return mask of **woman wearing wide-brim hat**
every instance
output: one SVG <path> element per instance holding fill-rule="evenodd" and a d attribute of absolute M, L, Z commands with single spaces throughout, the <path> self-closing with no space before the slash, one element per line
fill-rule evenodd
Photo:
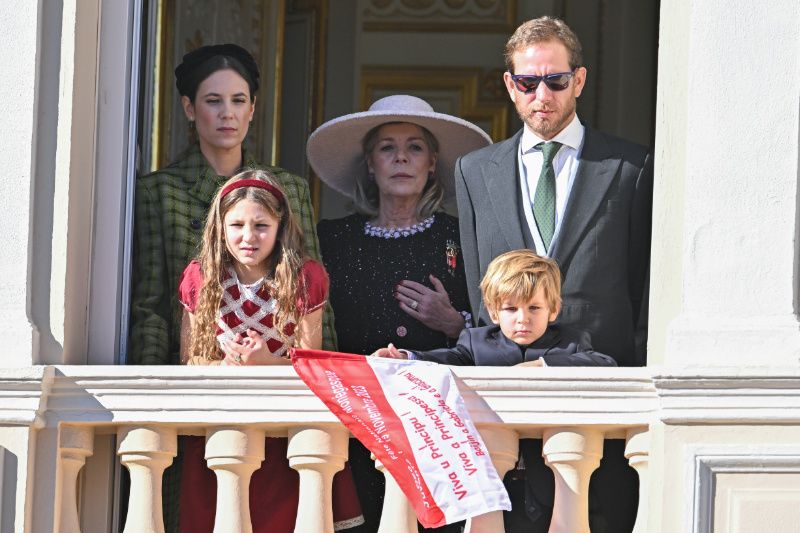
<path fill-rule="evenodd" d="M 458 157 L 492 143 L 488 135 L 474 124 L 450 115 L 435 112 L 427 102 L 413 96 L 397 95 L 379 99 L 366 111 L 332 119 L 321 126 L 308 138 L 307 153 L 312 168 L 328 186 L 351 198 L 356 213 L 341 219 L 321 221 L 317 227 L 324 263 L 331 277 L 330 299 L 334 312 L 339 351 L 366 354 L 391 342 L 412 350 L 426 350 L 448 345 L 470 321 L 468 297 L 461 254 L 457 219 L 441 211 L 442 203 L 454 195 L 454 166 Z M 382 495 L 382 478 L 364 451 L 351 448 L 351 459 L 368 527 L 377 527 Z"/>

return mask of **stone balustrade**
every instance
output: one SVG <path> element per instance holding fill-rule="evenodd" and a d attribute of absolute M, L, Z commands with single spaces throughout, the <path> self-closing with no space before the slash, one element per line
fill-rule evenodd
<path fill-rule="evenodd" d="M 113 479 L 105 486 L 78 486 L 82 466 L 93 459 L 94 439 L 114 436 L 119 462 L 130 471 L 131 486 L 124 532 L 164 532 L 161 514 L 161 481 L 164 470 L 176 456 L 178 435 L 205 435 L 207 465 L 217 475 L 218 487 L 215 532 L 251 532 L 248 492 L 250 476 L 262 463 L 265 436 L 288 436 L 288 460 L 299 473 L 300 495 L 296 531 L 332 532 L 331 489 L 333 476 L 346 462 L 348 433 L 290 368 L 54 367 L 45 385 L 46 399 L 37 405 L 36 414 L 46 435 L 49 430 L 58 438 L 39 440 L 36 461 L 44 463 L 51 457 L 57 473 L 50 485 L 34 490 L 37 499 L 53 498 L 52 522 L 42 529 L 78 533 L 87 510 L 80 502 L 91 500 L 93 491 L 113 491 Z M 642 481 L 637 531 L 645 531 L 647 514 L 648 427 L 658 410 L 658 397 L 647 369 L 528 368 L 454 368 L 464 400 L 501 476 L 515 466 L 520 438 L 543 438 L 543 457 L 555 474 L 556 488 L 552 532 L 588 533 L 588 483 L 602 456 L 603 439 L 626 439 L 626 455 Z M 387 488 L 380 532 L 416 532 L 414 511 L 386 470 Z M 501 512 L 474 517 L 468 524 L 469 533 L 503 532 Z"/>

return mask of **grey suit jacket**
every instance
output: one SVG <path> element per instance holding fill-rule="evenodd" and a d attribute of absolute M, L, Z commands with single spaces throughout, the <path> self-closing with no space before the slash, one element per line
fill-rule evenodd
<path fill-rule="evenodd" d="M 578 169 L 559 232 L 549 254 L 560 266 L 563 279 L 562 292 L 563 304 L 558 323 L 589 332 L 595 349 L 613 357 L 620 366 L 645 365 L 653 176 L 652 156 L 645 147 L 587 128 Z M 492 259 L 506 251 L 535 247 L 522 209 L 517 158 L 521 130 L 509 139 L 463 156 L 456 164 L 455 176 L 462 249 L 471 305 L 479 324 L 490 324 L 489 319 L 481 300 L 479 283 Z"/>

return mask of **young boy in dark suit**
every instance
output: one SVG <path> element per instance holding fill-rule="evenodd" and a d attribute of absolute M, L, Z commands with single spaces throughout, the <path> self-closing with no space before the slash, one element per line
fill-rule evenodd
<path fill-rule="evenodd" d="M 593 351 L 588 333 L 553 324 L 561 308 L 561 279 L 559 267 L 552 259 L 539 256 L 526 248 L 505 253 L 491 261 L 480 285 L 484 303 L 494 325 L 463 330 L 455 347 L 423 351 L 406 351 L 390 345 L 375 352 L 373 356 L 430 361 L 457 366 L 616 366 L 615 360 L 609 356 Z M 522 439 L 520 443 L 520 459 L 516 468 L 507 474 L 504 480 L 512 502 L 512 511 L 504 513 L 505 530 L 512 533 L 547 531 L 553 507 L 553 475 L 541 459 L 541 440 Z M 596 514 L 590 502 L 590 519 L 593 531 L 607 531 L 602 525 L 593 520 Z"/>
<path fill-rule="evenodd" d="M 559 266 L 551 259 L 539 256 L 526 248 L 505 253 L 491 261 L 480 285 L 485 306 L 494 325 L 465 329 L 461 332 L 456 347 L 414 352 L 396 348 L 392 345 L 377 350 L 373 355 L 382 357 L 423 360 L 458 366 L 616 366 L 614 359 L 609 356 L 593 351 L 588 333 L 552 324 L 558 315 L 561 304 L 561 280 Z"/>

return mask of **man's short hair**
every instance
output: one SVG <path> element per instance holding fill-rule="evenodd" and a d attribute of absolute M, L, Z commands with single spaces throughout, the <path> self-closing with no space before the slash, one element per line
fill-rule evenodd
<path fill-rule="evenodd" d="M 570 69 L 573 70 L 582 66 L 582 47 L 577 36 L 564 21 L 554 17 L 544 16 L 526 22 L 518 27 L 505 45 L 504 56 L 507 70 L 513 74 L 513 53 L 522 50 L 539 43 L 556 40 L 560 41 L 566 47 L 569 57 Z"/>
<path fill-rule="evenodd" d="M 541 286 L 550 311 L 559 311 L 561 304 L 561 275 L 559 267 L 555 261 L 549 258 L 540 256 L 527 249 L 507 252 L 498 256 L 490 263 L 480 285 L 484 303 L 490 314 L 495 314 L 500 308 L 504 299 L 532 300 L 537 291 Z"/>

